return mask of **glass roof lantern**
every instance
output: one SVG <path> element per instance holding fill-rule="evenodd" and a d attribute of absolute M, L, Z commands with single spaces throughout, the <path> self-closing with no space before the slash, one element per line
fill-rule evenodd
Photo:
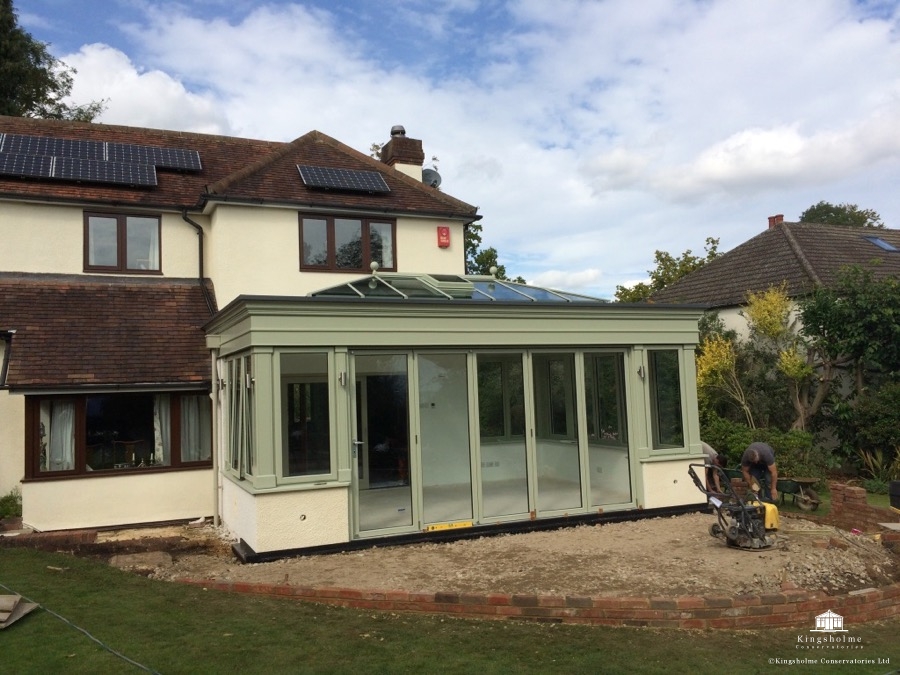
<path fill-rule="evenodd" d="M 310 293 L 310 297 L 345 297 L 382 299 L 391 298 L 399 300 L 410 299 L 423 299 L 459 301 L 543 303 L 608 303 L 608 300 L 499 279 L 491 276 L 469 275 L 379 273 L 336 286 Z"/>

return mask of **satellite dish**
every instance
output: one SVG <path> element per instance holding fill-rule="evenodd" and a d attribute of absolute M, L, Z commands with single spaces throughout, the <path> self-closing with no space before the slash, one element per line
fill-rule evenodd
<path fill-rule="evenodd" d="M 424 169 L 422 173 L 422 181 L 431 187 L 436 188 L 440 187 L 441 181 L 441 177 L 437 171 L 433 169 Z"/>

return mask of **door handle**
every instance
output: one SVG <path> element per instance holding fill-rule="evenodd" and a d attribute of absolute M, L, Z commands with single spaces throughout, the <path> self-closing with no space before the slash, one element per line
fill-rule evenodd
<path fill-rule="evenodd" d="M 358 448 L 363 445 L 364 445 L 364 442 L 355 439 L 351 441 L 351 443 L 353 447 L 352 452 L 353 457 L 356 457 L 357 455 Z"/>

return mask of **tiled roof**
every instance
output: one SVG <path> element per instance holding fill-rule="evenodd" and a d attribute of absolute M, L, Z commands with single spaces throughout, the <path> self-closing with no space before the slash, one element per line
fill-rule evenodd
<path fill-rule="evenodd" d="M 847 265 L 869 266 L 877 259 L 880 263 L 871 268 L 877 277 L 888 275 L 900 276 L 900 251 L 892 252 L 883 250 L 864 237 L 878 237 L 900 250 L 900 230 L 869 228 L 853 228 L 806 223 L 790 223 L 784 222 L 756 236 L 653 295 L 652 302 L 701 304 L 714 308 L 744 305 L 748 291 L 757 292 L 785 283 L 790 297 L 802 296 L 818 285 L 829 286 L 835 283 L 840 268 Z"/>
<path fill-rule="evenodd" d="M 6 384 L 12 388 L 61 388 L 195 384 L 199 387 L 209 386 L 209 357 L 202 326 L 210 317 L 210 311 L 197 279 L 166 279 L 10 273 L 0 273 L 0 332 L 15 330 L 11 343 Z"/>
<path fill-rule="evenodd" d="M 0 198 L 29 198 L 181 209 L 197 209 L 210 200 L 246 201 L 251 203 L 272 202 L 308 207 L 370 209 L 387 212 L 435 215 L 470 220 L 476 218 L 477 208 L 423 183 L 318 131 L 312 131 L 289 143 L 245 139 L 213 135 L 88 123 L 0 116 L 0 133 L 112 142 L 198 150 L 203 168 L 200 172 L 157 170 L 157 186 L 139 187 L 0 176 Z M 297 164 L 381 172 L 390 188 L 387 194 L 350 193 L 306 188 L 299 174 Z"/>

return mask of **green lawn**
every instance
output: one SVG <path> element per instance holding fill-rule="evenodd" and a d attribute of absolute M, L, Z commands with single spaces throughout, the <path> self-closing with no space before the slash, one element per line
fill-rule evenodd
<path fill-rule="evenodd" d="M 756 673 L 773 671 L 769 659 L 890 659 L 890 664 L 819 666 L 805 671 L 836 673 L 888 673 L 900 663 L 900 618 L 862 626 L 849 626 L 849 635 L 862 638 L 862 650 L 798 650 L 798 636 L 813 636 L 809 627 L 763 631 L 692 631 L 574 626 L 497 621 L 476 621 L 359 611 L 218 592 L 131 575 L 90 560 L 28 550 L 0 549 L 0 594 L 18 592 L 43 606 L 0 634 L 0 673 L 132 673 L 146 671 L 165 673 L 479 673 Z M 134 661 L 133 665 L 109 652 L 109 648 Z M 96 644 L 82 630 L 106 645 Z"/>
<path fill-rule="evenodd" d="M 818 509 L 809 513 L 818 516 L 826 515 L 830 511 L 831 503 L 831 495 L 827 488 L 816 488 L 816 492 L 820 499 L 820 505 Z M 890 508 L 889 494 L 881 494 L 867 493 L 867 501 L 869 505 L 884 508 Z M 779 503 L 779 511 L 790 513 L 803 513 L 805 512 L 793 505 L 792 495 L 786 495 L 784 504 Z"/>

